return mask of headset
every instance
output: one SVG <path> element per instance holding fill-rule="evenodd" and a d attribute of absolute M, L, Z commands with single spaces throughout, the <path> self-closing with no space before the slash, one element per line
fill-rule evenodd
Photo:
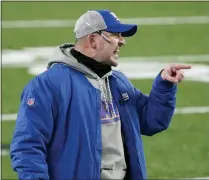
<path fill-rule="evenodd" d="M 111 41 L 108 37 L 107 37 L 100 31 L 99 31 L 95 28 L 91 26 L 88 22 L 85 22 L 88 26 L 95 30 L 95 32 L 102 36 L 109 44 Z"/>

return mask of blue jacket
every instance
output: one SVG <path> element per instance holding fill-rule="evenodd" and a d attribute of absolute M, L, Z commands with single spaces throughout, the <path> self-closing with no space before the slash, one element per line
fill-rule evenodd
<path fill-rule="evenodd" d="M 94 88 L 92 84 L 88 81 L 84 74 L 66 65 L 60 64 L 56 64 L 48 70 L 33 79 L 24 89 L 21 98 L 21 103 L 16 123 L 13 139 L 11 145 L 11 159 L 14 170 L 18 172 L 19 179 L 72 179 L 100 179 L 100 172 L 102 148 L 100 115 L 101 97 L 100 91 Z M 173 115 L 175 107 L 175 102 L 176 86 L 167 81 L 162 80 L 160 74 L 156 77 L 149 97 L 134 88 L 127 78 L 121 72 L 115 71 L 110 78 L 110 87 L 121 116 L 122 131 L 128 168 L 127 178 L 136 180 L 139 179 L 146 179 L 146 168 L 141 135 L 146 135 L 150 136 L 162 131 L 168 127 Z M 122 96 L 125 93 L 129 94 L 127 99 Z"/>

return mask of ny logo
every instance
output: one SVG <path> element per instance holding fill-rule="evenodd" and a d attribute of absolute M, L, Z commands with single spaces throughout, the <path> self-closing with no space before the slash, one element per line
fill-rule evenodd
<path fill-rule="evenodd" d="M 128 93 L 123 93 L 122 96 L 124 101 L 127 101 L 129 98 Z"/>
<path fill-rule="evenodd" d="M 116 13 L 111 12 L 110 14 L 118 21 L 120 21 L 119 18 L 114 14 Z"/>

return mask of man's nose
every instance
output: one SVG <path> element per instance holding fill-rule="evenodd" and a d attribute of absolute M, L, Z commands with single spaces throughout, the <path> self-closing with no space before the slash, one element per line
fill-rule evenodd
<path fill-rule="evenodd" d="M 119 48 L 120 47 L 126 44 L 126 43 L 125 39 L 121 36 L 119 39 L 118 46 L 119 44 Z"/>

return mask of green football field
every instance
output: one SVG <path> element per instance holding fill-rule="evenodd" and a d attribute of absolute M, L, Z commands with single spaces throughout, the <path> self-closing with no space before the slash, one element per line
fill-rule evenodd
<path fill-rule="evenodd" d="M 209 123 L 209 82 L 207 78 L 209 62 L 209 20 L 204 22 L 200 23 L 196 22 L 192 23 L 182 24 L 175 23 L 172 25 L 161 24 L 143 25 L 139 26 L 139 30 L 136 36 L 126 40 L 127 44 L 120 52 L 121 57 L 161 57 L 189 55 L 191 57 L 188 61 L 180 60 L 183 63 L 191 63 L 197 70 L 195 75 L 197 80 L 193 81 L 186 80 L 178 85 L 177 104 L 177 109 L 192 107 L 200 108 L 206 107 L 205 110 L 193 112 L 176 113 L 168 130 L 151 137 L 143 137 L 147 166 L 148 178 L 182 178 L 209 177 L 209 145 L 208 141 Z M 67 27 L 55 27 L 19 28 L 15 27 L 11 28 L 4 28 L 4 23 L 13 22 L 20 20 L 48 20 L 72 20 L 78 18 L 81 14 L 90 9 L 110 9 L 120 18 L 142 18 L 149 17 L 154 19 L 157 17 L 188 17 L 201 16 L 209 19 L 209 2 L 108 2 L 2 2 L 2 18 L 3 22 L 2 37 L 2 49 L 22 53 L 23 48 L 53 47 L 66 42 L 74 42 L 75 39 L 72 26 Z M 29 80 L 35 76 L 28 72 L 28 67 L 21 61 L 16 68 L 12 63 L 4 68 L 4 52 L 3 54 L 2 83 L 2 114 L 7 115 L 17 113 L 20 100 L 20 95 L 23 88 Z M 2 146 L 9 145 L 11 141 L 15 120 L 6 118 L 8 119 L 2 121 Z M 12 169 L 9 154 L 2 154 L 2 179 L 13 179 L 18 178 Z M 132 81 L 134 85 L 145 93 L 149 93 L 154 78 L 134 78 Z M 166 57 L 165 62 L 170 63 L 173 61 Z M 195 65 L 199 65 L 206 68 L 198 71 L 199 66 Z M 30 68 L 35 65 L 37 61 L 30 64 Z M 204 76 L 207 81 L 200 81 Z M 12 56 L 15 60 L 18 56 Z M 36 57 L 39 61 L 40 64 L 40 57 Z M 204 71 L 205 75 L 200 73 Z"/>

